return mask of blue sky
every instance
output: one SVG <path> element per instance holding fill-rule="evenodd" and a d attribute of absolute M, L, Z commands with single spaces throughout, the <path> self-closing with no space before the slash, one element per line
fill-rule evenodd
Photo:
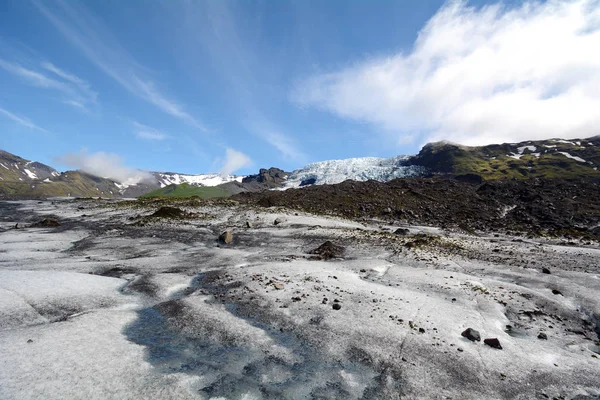
<path fill-rule="evenodd" d="M 415 153 L 428 140 L 452 140 L 466 145 L 553 137 L 582 137 L 600 133 L 600 59 L 599 2 L 594 0 L 524 3 L 520 2 L 396 1 L 192 1 L 174 0 L 40 1 L 4 0 L 0 5 L 0 148 L 63 169 L 85 166 L 75 161 L 90 157 L 110 165 L 122 163 L 132 168 L 189 173 L 220 172 L 251 173 L 262 167 L 278 166 L 289 171 L 314 161 L 364 156 L 390 156 Z"/>

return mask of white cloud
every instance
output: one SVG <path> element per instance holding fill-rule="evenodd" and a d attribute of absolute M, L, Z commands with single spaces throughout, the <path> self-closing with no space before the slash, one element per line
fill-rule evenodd
<path fill-rule="evenodd" d="M 367 60 L 339 71 L 313 76 L 298 86 L 292 97 L 300 106 L 313 106 L 346 118 L 370 123 L 392 135 L 399 141 L 411 136 L 426 141 L 445 139 L 470 145 L 559 137 L 571 138 L 592 136 L 600 132 L 600 2 L 596 0 L 577 0 L 567 1 L 549 0 L 545 2 L 526 2 L 515 8 L 493 5 L 480 8 L 471 7 L 462 1 L 450 1 L 435 14 L 421 31 L 411 51 Z"/>
<path fill-rule="evenodd" d="M 71 2 L 57 2 L 58 7 L 52 11 L 43 2 L 35 2 L 39 10 L 72 45 L 76 47 L 93 63 L 128 91 L 134 95 L 152 104 L 164 112 L 173 116 L 205 132 L 210 132 L 204 125 L 184 110 L 182 106 L 159 91 L 150 79 L 143 78 L 147 69 L 138 63 L 119 43 L 106 27 L 98 20 L 85 10 L 84 6 Z"/>
<path fill-rule="evenodd" d="M 146 140 L 160 141 L 165 139 L 169 137 L 169 136 L 151 127 L 139 123 L 134 121 L 133 123 L 135 130 L 135 134 L 138 138 Z"/>
<path fill-rule="evenodd" d="M 28 119 L 24 117 L 18 116 L 12 113 L 5 109 L 1 108 L 0 109 L 0 114 L 2 114 L 8 118 L 28 128 L 32 129 L 37 130 L 44 133 L 49 133 L 47 130 L 35 124 Z"/>
<path fill-rule="evenodd" d="M 100 152 L 89 154 L 85 150 L 75 153 L 68 153 L 61 157 L 57 158 L 57 162 L 76 168 L 93 175 L 114 180 L 129 185 L 152 180 L 152 176 L 149 172 L 138 170 L 125 166 L 121 157 L 116 154 Z"/>
<path fill-rule="evenodd" d="M 231 148 L 226 148 L 226 154 L 225 159 L 223 165 L 220 170 L 220 175 L 228 175 L 243 167 L 249 166 L 253 164 L 252 160 L 245 154 Z"/>

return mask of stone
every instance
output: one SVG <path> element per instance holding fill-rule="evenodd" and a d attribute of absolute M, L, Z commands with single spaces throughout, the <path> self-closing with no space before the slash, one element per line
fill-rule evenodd
<path fill-rule="evenodd" d="M 502 349 L 502 347 L 498 339 L 496 338 L 486 338 L 485 340 L 484 338 L 484 343 L 489 346 L 493 348 L 500 349 Z"/>
<path fill-rule="evenodd" d="M 344 247 L 333 244 L 331 241 L 327 241 L 317 248 L 310 251 L 309 253 L 319 256 L 315 258 L 319 259 L 328 260 L 336 258 L 341 258 L 343 255 L 345 250 Z M 333 278 L 337 279 L 336 277 Z"/>
<path fill-rule="evenodd" d="M 274 283 L 273 285 L 275 289 L 279 290 L 283 290 L 284 289 L 284 285 L 280 283 Z"/>
<path fill-rule="evenodd" d="M 274 225 L 278 225 L 282 223 L 283 221 L 283 219 L 278 217 L 278 219 L 277 217 L 274 221 Z"/>
<path fill-rule="evenodd" d="M 538 336 L 537 337 L 538 339 L 543 340 L 548 340 L 547 334 L 543 332 L 540 332 Z"/>
<path fill-rule="evenodd" d="M 542 267 L 542 273 L 547 274 L 551 274 L 550 270 L 549 269 L 544 267 L 543 269 Z"/>
<path fill-rule="evenodd" d="M 402 236 L 410 234 L 410 230 L 405 228 L 399 228 L 394 231 L 395 236 L 396 235 L 402 235 Z"/>
<path fill-rule="evenodd" d="M 250 221 L 246 221 L 246 227 L 248 228 L 252 228 L 253 226 L 252 222 Z"/>
<path fill-rule="evenodd" d="M 32 227 L 47 228 L 54 227 L 58 227 L 61 225 L 59 221 L 55 219 L 48 218 L 32 225 Z"/>
<path fill-rule="evenodd" d="M 341 304 L 337 303 L 334 303 L 332 306 L 333 309 L 336 310 L 340 310 L 341 308 Z"/>
<path fill-rule="evenodd" d="M 552 292 L 554 295 L 562 295 L 562 294 L 559 290 L 555 289 L 553 289 Z"/>
<path fill-rule="evenodd" d="M 233 238 L 232 232 L 230 231 L 224 231 L 219 237 L 219 241 L 223 243 L 228 244 L 232 242 Z"/>
<path fill-rule="evenodd" d="M 471 328 L 469 328 L 467 329 L 461 333 L 461 337 L 462 336 L 472 341 L 481 341 L 481 337 L 479 332 Z"/>

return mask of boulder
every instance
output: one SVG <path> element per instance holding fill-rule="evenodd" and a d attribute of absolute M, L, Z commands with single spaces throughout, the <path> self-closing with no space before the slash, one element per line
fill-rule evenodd
<path fill-rule="evenodd" d="M 59 221 L 55 219 L 49 218 L 48 218 L 32 225 L 30 226 L 34 227 L 45 228 L 58 227 L 61 225 Z"/>
<path fill-rule="evenodd" d="M 496 338 L 486 338 L 485 340 L 484 338 L 484 343 L 489 346 L 493 348 L 500 349 L 502 349 L 502 347 L 498 339 Z"/>
<path fill-rule="evenodd" d="M 343 255 L 345 250 L 344 247 L 333 244 L 331 241 L 327 241 L 317 248 L 310 251 L 309 253 L 317 255 L 316 259 L 322 259 L 327 260 L 335 258 L 341 258 Z"/>
<path fill-rule="evenodd" d="M 469 328 L 467 329 L 461 333 L 461 337 L 462 336 L 472 341 L 481 341 L 481 337 L 479 332 L 471 328 Z"/>
<path fill-rule="evenodd" d="M 399 228 L 394 231 L 394 234 L 399 235 L 405 236 L 410 234 L 410 230 L 405 228 Z"/>
<path fill-rule="evenodd" d="M 228 244 L 232 242 L 233 238 L 232 232 L 230 231 L 224 231 L 219 237 L 219 241 L 223 243 Z"/>

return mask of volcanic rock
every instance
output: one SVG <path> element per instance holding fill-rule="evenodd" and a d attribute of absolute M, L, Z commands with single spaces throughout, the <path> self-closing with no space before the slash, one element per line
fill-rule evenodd
<path fill-rule="evenodd" d="M 502 349 L 502 347 L 498 339 L 496 338 L 486 338 L 485 340 L 484 338 L 484 343 L 489 346 L 498 349 Z"/>
<path fill-rule="evenodd" d="M 479 332 L 471 328 L 469 328 L 467 329 L 461 333 L 461 337 L 462 336 L 472 341 L 481 341 L 481 337 Z"/>
<path fill-rule="evenodd" d="M 317 258 L 327 260 L 335 258 L 341 258 L 343 255 L 345 250 L 343 246 L 334 245 L 331 241 L 327 241 L 317 248 L 310 251 L 309 254 L 314 254 L 318 256 Z"/>
<path fill-rule="evenodd" d="M 55 219 L 48 218 L 36 223 L 31 225 L 32 227 L 47 228 L 54 227 L 58 227 L 61 225 L 59 221 Z"/>

